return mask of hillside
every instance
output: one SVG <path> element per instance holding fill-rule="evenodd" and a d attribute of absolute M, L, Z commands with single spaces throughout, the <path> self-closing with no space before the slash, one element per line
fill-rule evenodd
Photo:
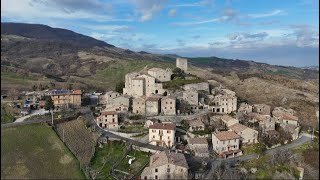
<path fill-rule="evenodd" d="M 147 68 L 154 67 L 171 68 L 175 67 L 175 60 L 178 56 L 174 54 L 163 55 L 148 53 L 143 51 L 139 52 L 119 48 L 104 42 L 67 30 L 42 25 L 9 23 L 2 23 L 1 32 L 1 93 L 10 94 L 16 93 L 20 90 L 31 90 L 33 86 L 40 88 L 81 88 L 87 90 L 113 90 L 118 82 L 124 79 L 125 74 L 134 71 L 140 71 Z M 190 72 L 204 79 L 214 80 L 235 91 L 240 99 L 246 99 L 251 103 L 266 103 L 273 106 L 287 106 L 297 111 L 305 126 L 311 126 L 318 127 L 315 112 L 319 105 L 319 71 L 315 68 L 301 68 L 271 65 L 252 61 L 226 59 L 215 57 L 199 57 L 197 58 L 189 58 Z"/>

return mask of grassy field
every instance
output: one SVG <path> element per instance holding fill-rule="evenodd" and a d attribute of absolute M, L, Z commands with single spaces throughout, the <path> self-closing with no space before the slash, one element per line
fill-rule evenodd
<path fill-rule="evenodd" d="M 203 80 L 199 79 L 200 78 L 189 80 L 187 80 L 179 78 L 176 78 L 172 80 L 164 83 L 163 87 L 166 89 L 177 89 L 184 85 L 188 84 L 197 83 L 203 82 Z"/>
<path fill-rule="evenodd" d="M 14 121 L 15 119 L 13 114 L 11 110 L 10 112 L 10 109 L 13 109 L 6 104 L 5 103 L 1 103 L 1 124 L 8 123 L 10 123 Z"/>
<path fill-rule="evenodd" d="M 68 149 L 64 145 L 53 130 L 49 127 L 37 124 L 39 125 L 31 125 L 21 126 L 13 128 L 1 129 L 1 179 L 20 179 L 24 178 L 33 179 L 85 179 L 84 175 L 79 168 L 79 163 Z"/>
<path fill-rule="evenodd" d="M 98 178 L 101 179 L 114 179 L 110 175 L 110 171 L 112 167 L 113 164 L 120 160 L 120 159 L 123 155 L 125 151 L 125 146 L 122 142 L 114 141 L 109 141 L 108 144 L 103 144 L 103 148 L 97 147 L 96 150 L 95 154 L 91 161 L 91 168 L 99 172 Z"/>

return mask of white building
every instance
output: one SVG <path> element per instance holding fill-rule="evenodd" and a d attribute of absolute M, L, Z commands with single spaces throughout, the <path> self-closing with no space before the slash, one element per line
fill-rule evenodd
<path fill-rule="evenodd" d="M 220 156 L 226 158 L 234 157 L 237 156 L 242 155 L 242 151 L 239 149 L 240 141 L 241 137 L 232 131 L 220 131 L 222 132 L 213 133 L 212 136 L 212 140 L 213 150 Z"/>
<path fill-rule="evenodd" d="M 246 126 L 238 123 L 233 125 L 232 125 L 228 128 L 237 134 L 242 138 L 241 141 L 242 144 L 245 145 L 258 143 L 258 131 L 257 131 Z"/>
<path fill-rule="evenodd" d="M 190 150 L 194 152 L 195 156 L 202 157 L 209 157 L 209 153 L 208 142 L 206 138 L 189 138 L 188 141 L 188 145 L 190 149 Z"/>
<path fill-rule="evenodd" d="M 155 123 L 149 126 L 149 142 L 154 145 L 161 146 L 169 148 L 173 147 L 175 143 L 175 128 L 176 128 L 175 124 L 171 123 Z"/>
<path fill-rule="evenodd" d="M 224 126 L 225 125 L 227 127 L 229 127 L 235 124 L 239 123 L 239 120 L 236 119 L 228 115 L 223 115 L 222 117 L 221 115 L 221 120 Z"/>

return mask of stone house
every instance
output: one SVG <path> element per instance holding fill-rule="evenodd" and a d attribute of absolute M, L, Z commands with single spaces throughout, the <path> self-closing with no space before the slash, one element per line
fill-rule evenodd
<path fill-rule="evenodd" d="M 275 130 L 275 123 L 276 123 L 274 119 L 275 118 L 273 118 L 269 115 L 264 115 L 256 113 L 250 113 L 248 114 L 249 120 L 249 121 L 255 123 L 253 122 L 258 122 L 259 126 L 262 130 L 262 132 L 270 131 L 271 130 Z"/>
<path fill-rule="evenodd" d="M 101 127 L 105 129 L 118 129 L 118 115 L 116 111 L 103 111 L 105 112 L 101 112 L 101 115 L 97 117 L 97 124 Z"/>
<path fill-rule="evenodd" d="M 98 99 L 99 99 L 98 102 L 99 104 L 103 104 L 104 105 L 110 103 L 110 99 L 111 100 L 116 97 L 120 96 L 121 95 L 117 92 L 113 91 L 109 91 L 104 94 L 100 95 Z"/>
<path fill-rule="evenodd" d="M 268 105 L 264 104 L 254 104 L 252 107 L 252 112 L 254 112 L 265 115 L 270 115 L 271 109 L 272 108 Z"/>
<path fill-rule="evenodd" d="M 201 90 L 209 93 L 209 83 L 207 82 L 200 82 L 202 83 L 197 83 L 187 84 L 183 86 L 183 88 L 185 91 L 192 90 L 201 91 Z"/>
<path fill-rule="evenodd" d="M 109 105 L 109 104 L 113 106 L 116 105 L 123 105 L 129 107 L 130 107 L 131 102 L 130 104 L 130 102 L 132 98 L 129 96 L 119 95 L 121 96 L 118 96 L 114 98 L 110 99 L 107 106 Z"/>
<path fill-rule="evenodd" d="M 171 80 L 171 78 L 172 74 L 173 74 L 171 69 L 167 68 L 166 70 L 159 68 L 152 68 L 148 70 L 148 74 L 157 79 L 156 80 L 156 81 L 161 82 L 166 82 Z"/>
<path fill-rule="evenodd" d="M 272 116 L 275 117 L 282 116 L 280 115 L 285 114 L 294 115 L 295 111 L 292 109 L 288 109 L 281 107 L 275 107 L 272 112 Z"/>
<path fill-rule="evenodd" d="M 221 116 L 221 118 L 222 124 L 226 126 L 227 127 L 229 127 L 235 124 L 239 123 L 239 120 L 236 119 L 228 115 L 225 115 Z"/>
<path fill-rule="evenodd" d="M 232 131 L 220 131 L 222 132 L 213 133 L 212 136 L 212 140 L 213 150 L 220 156 L 224 158 L 227 158 L 234 157 L 242 155 L 242 151 L 239 149 L 241 137 L 234 132 Z"/>
<path fill-rule="evenodd" d="M 290 124 L 295 126 L 299 126 L 298 118 L 299 117 L 288 114 L 283 114 L 277 119 L 279 119 L 279 123 L 282 124 Z"/>
<path fill-rule="evenodd" d="M 184 154 L 178 153 L 174 153 L 166 150 L 161 152 L 157 154 L 152 155 L 150 158 L 149 165 L 145 167 L 140 176 L 140 179 L 183 179 L 187 180 L 188 178 L 188 170 L 189 168 L 185 157 Z"/>
<path fill-rule="evenodd" d="M 221 89 L 217 90 L 213 100 L 209 103 L 209 107 L 213 113 L 228 113 L 235 112 L 237 109 L 237 97 L 235 96 L 235 92 L 232 91 L 228 89 Z"/>
<path fill-rule="evenodd" d="M 209 157 L 209 151 L 208 142 L 206 138 L 188 138 L 188 146 L 190 149 L 190 150 L 194 152 L 195 156 L 202 157 Z"/>
<path fill-rule="evenodd" d="M 112 106 L 108 106 L 102 111 L 117 111 L 115 112 L 120 113 L 123 112 L 121 113 L 128 112 L 128 108 L 130 107 L 123 105 L 114 105 Z"/>
<path fill-rule="evenodd" d="M 149 97 L 147 98 L 146 99 L 146 115 L 149 116 L 154 116 L 159 114 L 160 110 L 160 98 L 158 97 Z"/>
<path fill-rule="evenodd" d="M 125 78 L 125 86 L 123 89 L 123 94 L 128 95 L 135 97 L 146 96 L 150 96 L 154 94 L 162 94 L 166 91 L 163 87 L 162 83 L 156 83 L 156 79 L 150 75 L 146 74 L 145 74 L 129 73 L 131 74 L 127 74 Z"/>
<path fill-rule="evenodd" d="M 238 112 L 249 113 L 253 112 L 252 111 L 252 107 L 253 109 L 252 105 L 251 105 L 247 103 L 241 103 L 238 109 Z"/>
<path fill-rule="evenodd" d="M 176 115 L 176 98 L 174 98 L 176 97 L 166 96 L 161 99 L 161 113 L 164 115 Z"/>
<path fill-rule="evenodd" d="M 258 131 L 257 131 L 246 126 L 238 123 L 233 125 L 232 125 L 228 128 L 237 134 L 241 137 L 240 144 L 245 145 L 258 143 Z"/>
<path fill-rule="evenodd" d="M 81 107 L 81 98 L 82 94 L 81 90 L 53 90 L 46 93 L 52 98 L 55 108 L 64 108 L 77 107 Z"/>
<path fill-rule="evenodd" d="M 132 112 L 136 114 L 145 115 L 146 105 L 145 107 L 146 100 L 145 102 L 146 98 L 147 97 L 136 97 L 138 98 L 134 98 L 132 102 L 133 102 L 132 108 Z"/>
<path fill-rule="evenodd" d="M 285 131 L 290 133 L 292 138 L 292 140 L 296 140 L 299 136 L 300 126 L 298 126 L 291 124 L 280 124 L 280 125 Z"/>
<path fill-rule="evenodd" d="M 174 146 L 175 144 L 175 131 L 176 127 L 175 124 L 171 123 L 153 123 L 153 124 L 149 126 L 149 143 L 155 145 L 170 148 Z"/>
<path fill-rule="evenodd" d="M 199 103 L 198 93 L 197 91 L 192 89 L 192 90 L 183 91 L 183 100 L 187 102 L 187 103 L 191 105 L 196 105 L 196 107 Z"/>
<path fill-rule="evenodd" d="M 195 120 L 190 120 L 186 122 L 189 124 L 189 131 L 191 132 L 195 131 L 204 130 L 205 128 L 205 124 L 199 119 L 193 119 Z"/>

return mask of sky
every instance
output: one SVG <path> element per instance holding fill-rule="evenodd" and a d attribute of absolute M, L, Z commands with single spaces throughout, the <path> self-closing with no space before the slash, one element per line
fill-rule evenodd
<path fill-rule="evenodd" d="M 138 51 L 166 54 L 175 54 L 188 57 L 202 57 L 213 56 L 225 58 L 249 60 L 271 64 L 300 67 L 302 66 L 319 65 L 319 0 L 266 0 L 262 1 L 250 0 L 1 0 L 1 22 L 14 22 L 44 24 L 53 27 L 68 29 L 101 40 L 118 47 Z"/>

